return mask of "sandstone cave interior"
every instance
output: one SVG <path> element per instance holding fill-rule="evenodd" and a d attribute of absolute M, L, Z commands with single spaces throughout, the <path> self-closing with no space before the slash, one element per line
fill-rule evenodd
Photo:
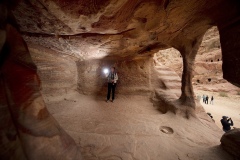
<path fill-rule="evenodd" d="M 234 0 L 119 0 L 0 0 L 0 119 L 0 160 L 7 160 L 183 160 L 240 160 L 240 155 L 240 32 L 240 0 Z M 119 78 L 116 84 L 116 97 L 114 102 L 106 103 L 107 83 L 106 74 L 113 65 L 115 67 Z M 220 122 L 222 116 L 231 117 L 234 123 L 230 131 L 224 132 Z M 209 97 L 209 102 L 203 102 L 204 95 Z"/>

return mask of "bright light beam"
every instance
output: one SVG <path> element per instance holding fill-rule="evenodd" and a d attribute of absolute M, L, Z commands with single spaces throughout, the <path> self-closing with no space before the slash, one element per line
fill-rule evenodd
<path fill-rule="evenodd" d="M 108 74 L 109 73 L 109 69 L 105 68 L 103 70 L 104 74 Z"/>

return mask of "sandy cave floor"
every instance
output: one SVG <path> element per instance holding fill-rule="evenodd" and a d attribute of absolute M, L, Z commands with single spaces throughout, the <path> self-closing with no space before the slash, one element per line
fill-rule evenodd
<path fill-rule="evenodd" d="M 119 95 L 114 103 L 106 103 L 103 97 L 97 97 L 82 95 L 75 92 L 64 96 L 61 101 L 50 101 L 46 100 L 48 109 L 68 134 L 72 136 L 81 149 L 83 155 L 86 160 L 228 160 L 233 159 L 219 147 L 221 137 L 223 133 L 206 115 L 201 115 L 201 118 L 188 120 L 170 113 L 162 114 L 154 107 L 147 96 L 129 96 Z M 211 113 L 215 116 L 213 112 Z"/>

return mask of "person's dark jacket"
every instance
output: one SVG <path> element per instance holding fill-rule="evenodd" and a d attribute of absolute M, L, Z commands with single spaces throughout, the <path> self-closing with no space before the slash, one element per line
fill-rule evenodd
<path fill-rule="evenodd" d="M 231 126 L 233 126 L 233 121 L 230 119 L 224 120 L 226 119 L 221 119 L 221 121 L 223 128 L 224 131 L 228 131 L 231 130 Z"/>

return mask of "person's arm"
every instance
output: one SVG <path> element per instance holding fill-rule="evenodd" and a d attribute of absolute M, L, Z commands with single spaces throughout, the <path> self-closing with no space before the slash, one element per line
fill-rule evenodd
<path fill-rule="evenodd" d="M 230 127 L 230 125 L 229 120 L 222 120 L 221 122 L 224 128 L 229 127 Z"/>
<path fill-rule="evenodd" d="M 114 77 L 114 83 L 116 83 L 118 79 L 118 74 L 116 73 Z"/>
<path fill-rule="evenodd" d="M 229 119 L 228 122 L 230 126 L 233 126 L 234 125 L 232 119 Z"/>
<path fill-rule="evenodd" d="M 108 83 L 110 79 L 110 76 L 109 78 L 110 73 L 106 74 L 105 73 Z"/>

